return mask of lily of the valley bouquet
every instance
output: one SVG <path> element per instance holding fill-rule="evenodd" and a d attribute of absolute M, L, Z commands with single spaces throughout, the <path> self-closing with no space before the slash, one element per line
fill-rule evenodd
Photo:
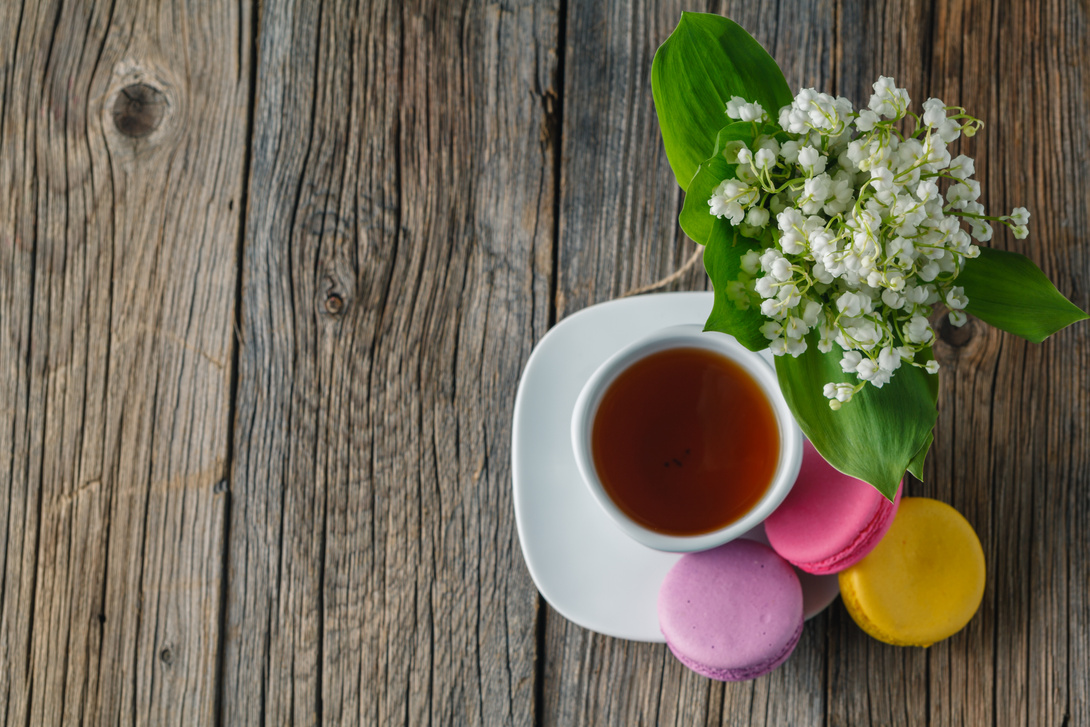
<path fill-rule="evenodd" d="M 968 314 L 1035 342 L 1086 316 L 1060 293 L 1026 256 L 985 247 L 997 226 L 1007 226 L 1019 240 L 1028 237 L 1029 211 L 1019 206 L 1008 214 L 989 215 L 982 204 L 973 159 L 949 149 L 960 136 L 973 136 L 983 124 L 960 108 L 931 97 L 915 110 L 907 93 L 890 78 L 880 77 L 866 106 L 856 109 L 849 100 L 804 88 L 793 98 L 777 65 L 753 38 L 732 21 L 713 15 L 686 13 L 653 60 L 652 89 L 668 159 L 686 196 L 679 224 L 704 249 L 704 261 L 716 295 L 706 328 L 731 334 L 750 350 L 772 349 L 782 390 L 804 434 L 832 466 L 872 484 L 891 499 L 906 470 L 920 478 L 935 424 L 938 364 L 931 353 L 936 334 L 930 321 L 934 307 L 943 305 L 952 326 L 964 325 Z"/>

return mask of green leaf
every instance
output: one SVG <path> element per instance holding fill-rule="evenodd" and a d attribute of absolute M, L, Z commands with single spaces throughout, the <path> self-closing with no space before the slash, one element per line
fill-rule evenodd
<path fill-rule="evenodd" d="M 715 15 L 685 12 L 675 30 L 657 51 L 653 61 L 651 78 L 653 96 L 667 156 L 679 185 L 686 190 L 700 164 L 713 152 L 713 135 L 729 120 L 725 115 L 726 102 L 735 95 L 760 103 L 773 118 L 781 107 L 790 103 L 792 96 L 781 71 L 773 59 L 748 33 L 731 20 Z"/>
<path fill-rule="evenodd" d="M 741 268 L 740 259 L 749 250 L 762 250 L 761 245 L 757 242 L 737 235 L 733 227 L 726 221 L 712 217 L 713 225 L 711 234 L 705 246 L 704 261 L 706 271 L 713 284 L 714 295 L 713 307 L 703 330 L 724 332 L 733 336 L 749 350 L 758 351 L 768 347 L 769 341 L 760 331 L 761 325 L 766 321 L 757 308 L 740 309 L 726 294 L 726 286 L 730 282 L 738 279 Z"/>
<path fill-rule="evenodd" d="M 756 127 L 755 122 L 750 122 L 736 121 L 722 128 L 716 136 L 714 151 L 713 156 L 718 155 L 725 152 L 725 148 L 728 143 L 732 141 L 746 141 L 748 146 L 752 147 L 752 142 L 755 136 Z"/>
<path fill-rule="evenodd" d="M 720 220 L 711 214 L 708 202 L 717 186 L 725 179 L 734 176 L 735 166 L 727 163 L 722 156 L 717 155 L 702 163 L 693 178 L 685 195 L 682 211 L 679 216 L 679 223 L 683 231 L 695 242 L 701 245 L 707 245 L 717 224 L 721 222 L 729 228 L 729 223 L 724 220 Z"/>
<path fill-rule="evenodd" d="M 1037 343 L 1044 341 L 1047 337 L 1073 323 L 1090 317 L 1062 295 L 1040 269 L 1024 255 L 981 246 L 979 258 L 968 260 L 955 282 L 964 288 L 968 301 L 967 312 L 996 327 Z"/>
<path fill-rule="evenodd" d="M 923 469 L 928 452 L 933 441 L 933 432 L 929 432 L 928 436 L 925 443 L 913 458 L 907 469 L 917 480 L 923 481 Z"/>
<path fill-rule="evenodd" d="M 752 139 L 753 123 L 736 122 L 722 129 L 717 137 L 716 154 L 700 165 L 687 191 L 679 222 L 686 234 L 697 243 L 705 246 L 704 263 L 715 293 L 712 311 L 704 329 L 728 333 L 749 349 L 755 351 L 767 348 L 769 342 L 759 330 L 764 321 L 756 309 L 741 310 L 726 295 L 726 284 L 738 279 L 741 267 L 739 258 L 750 250 L 761 250 L 762 246 L 756 241 L 741 237 L 728 221 L 714 217 L 710 212 L 708 200 L 719 183 L 734 176 L 734 165 L 729 165 L 719 153 L 723 144 L 733 139 Z"/>
<path fill-rule="evenodd" d="M 780 356 L 776 358 L 776 369 L 781 389 L 803 433 L 826 460 L 839 471 L 870 483 L 891 501 L 901 479 L 911 465 L 921 470 L 936 418 L 937 377 L 914 366 L 903 365 L 881 389 L 867 385 L 838 411 L 831 410 L 822 390 L 826 382 L 840 382 L 847 378 L 839 366 L 843 351 L 837 345 L 825 355 L 816 348 L 817 338 L 810 334 L 807 351 L 798 357 Z"/>

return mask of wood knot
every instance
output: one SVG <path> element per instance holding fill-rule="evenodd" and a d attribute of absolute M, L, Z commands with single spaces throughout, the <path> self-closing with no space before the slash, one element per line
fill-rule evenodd
<path fill-rule="evenodd" d="M 172 665 L 174 661 L 174 654 L 172 644 L 167 644 L 161 649 L 159 656 L 161 661 L 168 666 Z"/>
<path fill-rule="evenodd" d="M 938 338 L 944 343 L 954 348 L 961 348 L 967 346 L 974 337 L 975 323 L 971 320 L 961 327 L 955 326 L 950 322 L 948 316 L 944 315 L 938 320 L 937 330 Z"/>
<path fill-rule="evenodd" d="M 159 127 L 166 112 L 168 97 L 158 89 L 145 83 L 136 83 L 121 89 L 115 100 L 112 111 L 112 117 L 115 125 L 121 134 L 133 138 L 142 138 L 148 136 Z"/>
<path fill-rule="evenodd" d="M 326 297 L 324 305 L 326 311 L 329 315 L 336 316 L 340 315 L 344 311 L 345 305 L 344 298 L 339 294 L 335 292 L 330 292 Z"/>

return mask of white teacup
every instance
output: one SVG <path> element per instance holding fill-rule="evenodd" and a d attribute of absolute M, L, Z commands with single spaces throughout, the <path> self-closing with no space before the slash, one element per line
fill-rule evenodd
<path fill-rule="evenodd" d="M 802 435 L 781 393 L 774 371 L 762 357 L 746 349 L 730 336 L 714 332 L 703 332 L 701 325 L 683 325 L 665 328 L 621 350 L 600 366 L 585 384 L 576 402 L 572 420 L 572 441 L 577 465 L 594 498 L 623 531 L 635 540 L 653 549 L 676 552 L 688 552 L 709 549 L 739 537 L 763 521 L 783 501 L 797 478 L 802 458 Z M 770 484 L 755 505 L 738 518 L 721 528 L 695 535 L 671 535 L 655 531 L 630 518 L 613 500 L 604 488 L 597 471 L 592 450 L 592 432 L 599 406 L 605 393 L 620 374 L 638 361 L 650 355 L 674 348 L 698 348 L 713 352 L 734 362 L 750 376 L 771 406 L 779 434 L 779 454 Z"/>

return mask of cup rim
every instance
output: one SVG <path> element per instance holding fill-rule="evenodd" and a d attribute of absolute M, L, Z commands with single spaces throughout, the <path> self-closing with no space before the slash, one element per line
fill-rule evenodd
<path fill-rule="evenodd" d="M 655 550 L 674 552 L 690 552 L 709 549 L 738 538 L 760 523 L 778 507 L 795 483 L 802 461 L 802 434 L 781 392 L 773 369 L 761 356 L 745 348 L 730 335 L 705 330 L 699 324 L 684 324 L 664 328 L 625 347 L 606 360 L 588 379 L 579 394 L 572 415 L 571 437 L 576 463 L 584 481 L 594 498 L 610 517 L 629 537 Z M 717 530 L 694 535 L 669 535 L 650 530 L 625 514 L 606 492 L 597 474 L 591 451 L 591 437 L 594 419 L 604 394 L 619 375 L 637 361 L 652 354 L 678 348 L 701 348 L 721 355 L 742 367 L 757 384 L 773 409 L 780 435 L 780 454 L 772 481 L 758 503 L 739 519 Z"/>

